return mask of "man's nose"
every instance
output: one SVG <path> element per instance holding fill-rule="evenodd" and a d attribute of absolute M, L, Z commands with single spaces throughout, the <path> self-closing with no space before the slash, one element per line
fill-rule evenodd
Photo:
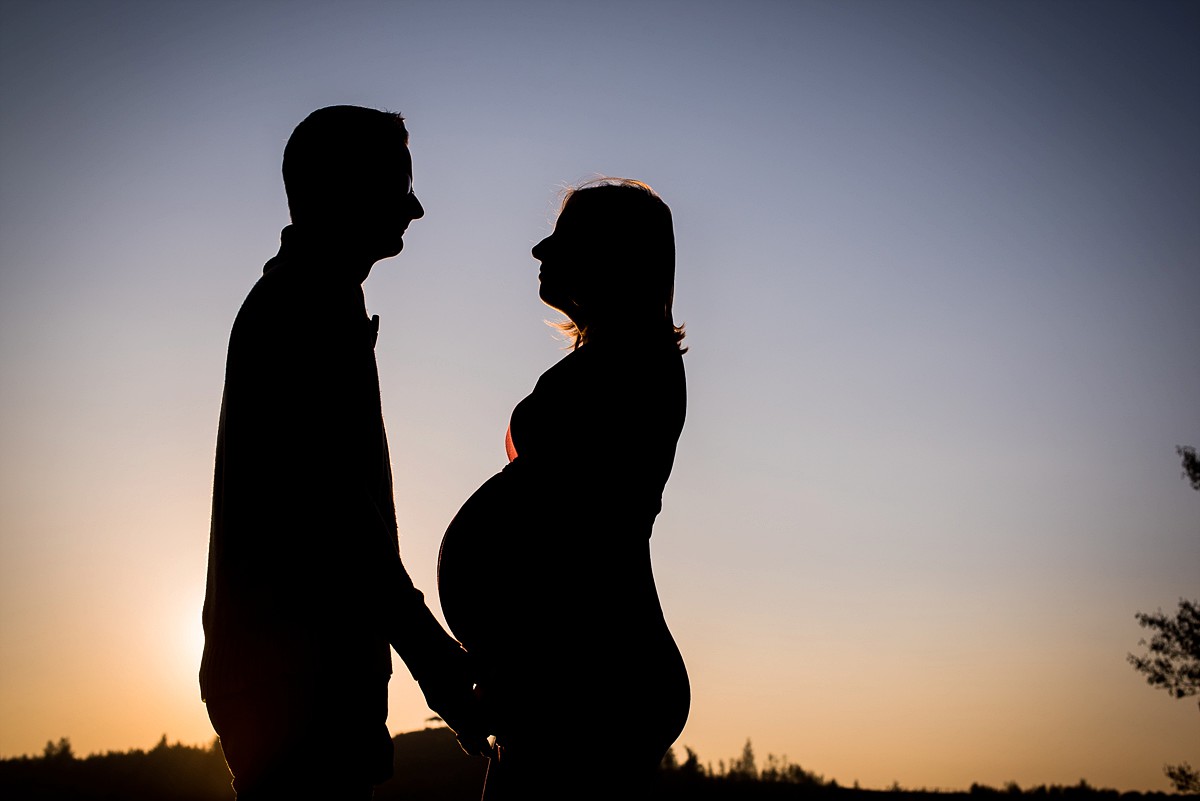
<path fill-rule="evenodd" d="M 411 194 L 411 208 L 410 210 L 411 218 L 415 220 L 424 217 L 424 211 L 423 207 L 415 194 Z"/>

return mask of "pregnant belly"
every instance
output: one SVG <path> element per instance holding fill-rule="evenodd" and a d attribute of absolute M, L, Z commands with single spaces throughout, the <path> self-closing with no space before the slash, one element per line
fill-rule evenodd
<path fill-rule="evenodd" d="M 441 606 L 452 633 L 470 650 L 479 650 L 486 635 L 488 610 L 494 604 L 498 588 L 497 573 L 504 568 L 496 562 L 504 556 L 499 540 L 503 538 L 503 529 L 512 523 L 512 486 L 508 476 L 501 472 L 485 482 L 464 504 L 449 525 L 441 545 L 438 564 L 438 589 Z"/>
<path fill-rule="evenodd" d="M 664 622 L 654 586 L 646 537 L 613 520 L 598 526 L 571 519 L 572 500 L 538 491 L 522 474 L 510 469 L 489 478 L 466 502 L 447 528 L 439 555 L 438 586 L 441 607 L 452 633 L 480 660 L 478 666 L 489 678 L 487 690 L 501 718 L 526 718 L 514 706 L 524 707 L 541 697 L 552 706 L 573 695 L 582 715 L 598 726 L 611 717 L 624 726 L 639 707 L 642 716 L 661 718 L 647 729 L 673 738 L 686 720 L 689 698 L 687 674 L 678 650 Z"/>

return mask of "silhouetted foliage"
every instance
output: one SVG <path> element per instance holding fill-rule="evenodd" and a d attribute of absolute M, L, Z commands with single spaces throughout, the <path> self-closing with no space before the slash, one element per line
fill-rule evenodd
<path fill-rule="evenodd" d="M 823 776 L 804 769 L 799 764 L 789 763 L 787 756 L 777 757 L 773 754 L 768 754 L 766 762 L 759 775 L 759 780 L 766 783 L 776 783 L 806 786 L 812 788 L 821 787 L 827 784 Z"/>
<path fill-rule="evenodd" d="M 1164 772 L 1173 785 L 1177 792 L 1191 794 L 1200 794 L 1200 772 L 1192 768 L 1187 761 L 1177 765 L 1164 765 Z"/>
<path fill-rule="evenodd" d="M 1200 693 L 1200 603 L 1180 598 L 1178 614 L 1172 618 L 1166 616 L 1160 608 L 1155 614 L 1135 613 L 1139 625 L 1156 631 L 1149 641 L 1139 639 L 1139 645 L 1147 645 L 1149 650 L 1141 656 L 1127 655 L 1128 660 L 1138 672 L 1145 674 L 1148 684 L 1165 690 L 1176 698 L 1185 698 Z M 1179 793 L 1200 793 L 1200 774 L 1185 762 L 1178 765 L 1164 764 L 1164 773 Z M 1200 491 L 1200 465 L 1195 448 L 1188 446 L 1176 446 L 1176 452 L 1181 458 L 1184 477 L 1189 480 L 1193 489 Z"/>
<path fill-rule="evenodd" d="M 1190 446 L 1176 446 L 1176 452 L 1181 458 L 1183 472 L 1183 476 L 1190 482 L 1193 489 L 1200 491 L 1200 459 L 1198 459 L 1196 449 Z"/>
<path fill-rule="evenodd" d="M 697 753 L 689 747 L 685 746 L 685 750 L 687 757 L 684 762 L 679 768 L 680 773 L 684 775 L 697 776 L 702 775 L 704 769 L 700 766 Z"/>
<path fill-rule="evenodd" d="M 758 771 L 751 741 L 748 737 L 743 748 L 741 756 L 731 759 L 728 775 L 730 779 L 758 780 Z"/>
<path fill-rule="evenodd" d="M 1133 793 L 1119 793 L 1115 790 L 1096 788 L 1081 778 L 1077 785 L 1069 786 L 1053 785 L 1049 786 L 1043 785 L 1023 790 L 1014 782 L 1007 783 L 1004 789 L 997 789 L 986 785 L 972 784 L 968 794 L 972 796 L 990 797 L 1004 795 L 1021 795 L 1052 799 L 1094 798 L 1127 799 L 1134 797 L 1155 797 L 1165 795 L 1160 793 L 1141 794 Z"/>
<path fill-rule="evenodd" d="M 62 737 L 56 744 L 52 741 L 47 741 L 43 751 L 43 757 L 46 761 L 67 762 L 75 758 L 68 738 Z"/>
<path fill-rule="evenodd" d="M 1140 625 L 1158 631 L 1149 641 L 1140 640 L 1139 645 L 1148 645 L 1149 651 L 1142 656 L 1128 655 L 1128 659 L 1135 669 L 1145 674 L 1149 685 L 1164 689 L 1176 698 L 1185 698 L 1200 693 L 1200 606 L 1197 602 L 1181 599 L 1178 614 L 1172 618 L 1159 611 L 1154 614 L 1137 613 L 1136 617 Z M 1168 764 L 1164 766 L 1164 773 L 1179 793 L 1200 793 L 1200 774 L 1185 762 L 1177 765 Z"/>
<path fill-rule="evenodd" d="M 1175 698 L 1184 698 L 1200 693 L 1200 602 L 1180 598 L 1178 614 L 1170 618 L 1160 610 L 1153 614 L 1139 613 L 1135 615 L 1139 625 L 1157 632 L 1148 640 L 1140 640 L 1138 645 L 1147 645 L 1149 650 L 1141 656 L 1129 654 L 1127 658 L 1137 671 L 1143 673 L 1151 686 L 1164 689 Z"/>

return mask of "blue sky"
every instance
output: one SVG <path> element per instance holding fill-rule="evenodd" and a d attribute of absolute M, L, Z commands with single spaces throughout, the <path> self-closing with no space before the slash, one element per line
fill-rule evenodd
<path fill-rule="evenodd" d="M 692 673 L 696 701 L 682 740 L 713 761 L 738 753 L 745 738 L 847 784 L 924 786 L 1091 781 L 1124 789 L 1165 788 L 1161 763 L 1200 759 L 1194 708 L 1148 689 L 1123 660 L 1141 635 L 1132 616 L 1198 593 L 1200 497 L 1181 481 L 1174 446 L 1200 443 L 1200 264 L 1200 75 L 1197 9 L 1181 2 L 297 3 L 4 3 L 0 2 L 0 712 L 0 754 L 29 753 L 66 734 L 81 751 L 151 746 L 162 733 L 197 743 L 212 736 L 195 688 L 212 455 L 228 325 L 288 221 L 278 166 L 287 134 L 313 108 L 347 102 L 402 111 L 410 121 L 416 190 L 426 208 L 399 258 L 379 264 L 366 285 L 369 309 L 383 318 L 378 351 L 405 561 L 432 597 L 437 542 L 460 503 L 501 464 L 508 412 L 562 353 L 538 301 L 530 247 L 549 232 L 560 189 L 599 173 L 640 178 L 673 207 L 678 244 L 677 318 L 688 323 L 689 417 L 652 545 L 661 596 Z M 418 728 L 427 713 L 402 673 L 393 681 L 392 729 Z"/>

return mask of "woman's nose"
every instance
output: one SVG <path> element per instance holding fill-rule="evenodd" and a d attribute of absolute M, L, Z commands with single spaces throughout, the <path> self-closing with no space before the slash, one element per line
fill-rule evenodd
<path fill-rule="evenodd" d="M 539 261 L 544 261 L 545 256 L 550 239 L 548 236 L 534 246 L 531 251 L 533 257 Z"/>

